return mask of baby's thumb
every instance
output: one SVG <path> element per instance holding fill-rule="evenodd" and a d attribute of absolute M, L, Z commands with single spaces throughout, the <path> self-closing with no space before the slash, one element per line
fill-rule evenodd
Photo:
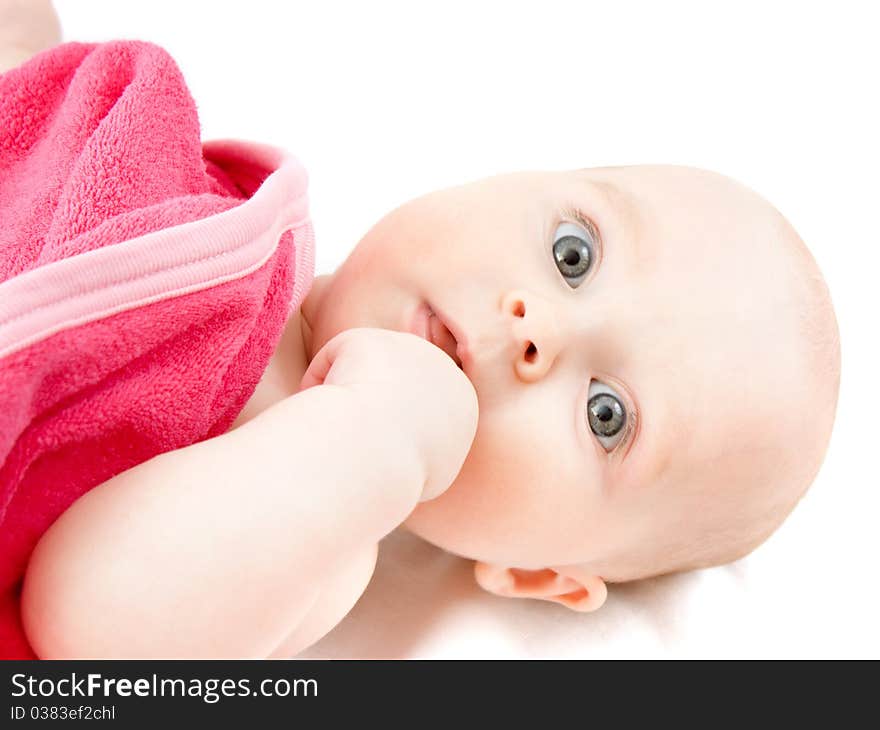
<path fill-rule="evenodd" d="M 313 357 L 301 379 L 297 393 L 317 385 L 323 385 L 336 358 L 341 342 L 341 337 L 337 335 L 327 342 Z"/>
<path fill-rule="evenodd" d="M 447 401 L 446 426 L 445 432 L 432 446 L 428 474 L 419 502 L 431 500 L 443 494 L 454 482 L 461 470 L 472 446 L 477 430 L 479 416 L 478 399 L 472 384 L 462 372 L 457 393 Z"/>

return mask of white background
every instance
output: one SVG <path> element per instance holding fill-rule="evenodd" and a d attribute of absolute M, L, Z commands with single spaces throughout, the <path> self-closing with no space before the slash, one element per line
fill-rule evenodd
<path fill-rule="evenodd" d="M 347 619 L 311 651 L 308 656 L 805 656 L 880 656 L 878 554 L 877 410 L 880 404 L 878 237 L 878 73 L 880 58 L 870 3 L 761 3 L 511 2 L 222 2 L 57 0 L 66 40 L 146 39 L 161 44 L 177 59 L 199 108 L 204 138 L 239 136 L 285 147 L 302 159 L 310 173 L 318 274 L 331 271 L 378 218 L 404 201 L 429 190 L 500 172 L 533 168 L 560 169 L 608 164 L 673 163 L 716 169 L 756 189 L 787 216 L 812 250 L 829 282 L 841 328 L 843 373 L 838 419 L 827 461 L 814 487 L 782 529 L 753 555 L 733 566 L 613 588 L 607 606 L 585 617 L 550 604 L 497 599 L 475 588 L 467 564 L 398 531 L 383 543 L 375 580 Z"/>

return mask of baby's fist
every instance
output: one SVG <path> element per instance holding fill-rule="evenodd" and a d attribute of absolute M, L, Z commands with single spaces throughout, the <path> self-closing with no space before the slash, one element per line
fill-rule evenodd
<path fill-rule="evenodd" d="M 387 438 L 392 439 L 403 450 L 414 447 L 416 456 L 424 468 L 424 484 L 419 502 L 437 497 L 451 485 L 461 468 L 476 434 L 478 415 L 478 401 L 473 385 L 448 355 L 436 346 L 415 335 L 377 328 L 353 328 L 340 333 L 328 341 L 314 357 L 301 381 L 300 390 L 321 384 L 343 387 L 355 393 L 366 417 L 387 431 Z"/>

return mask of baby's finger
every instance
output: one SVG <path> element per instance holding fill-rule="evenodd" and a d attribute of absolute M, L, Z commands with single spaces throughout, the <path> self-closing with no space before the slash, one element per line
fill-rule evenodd
<path fill-rule="evenodd" d="M 342 341 L 342 332 L 327 342 L 315 355 L 309 364 L 301 380 L 298 392 L 302 391 L 314 386 L 323 384 L 335 360 Z"/>

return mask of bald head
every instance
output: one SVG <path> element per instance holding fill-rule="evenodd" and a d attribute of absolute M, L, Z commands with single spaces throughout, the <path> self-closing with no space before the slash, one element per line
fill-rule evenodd
<path fill-rule="evenodd" d="M 676 324 L 657 334 L 658 344 L 670 354 L 670 375 L 687 379 L 689 394 L 673 422 L 695 424 L 687 433 L 670 435 L 671 453 L 651 474 L 652 487 L 660 500 L 674 499 L 678 506 L 664 521 L 653 519 L 648 524 L 650 550 L 619 553 L 607 562 L 609 578 L 623 580 L 729 562 L 748 554 L 775 531 L 813 482 L 825 455 L 835 415 L 840 375 L 839 333 L 828 289 L 811 254 L 792 227 L 777 210 L 747 188 L 717 174 L 685 168 L 639 168 L 638 181 L 625 180 L 636 168 L 618 168 L 608 171 L 609 189 L 635 201 L 637 226 L 667 227 L 662 240 L 670 244 L 664 251 L 654 251 L 646 275 L 662 282 L 677 278 L 680 287 L 665 296 L 692 300 L 675 315 Z M 685 291 L 674 268 L 685 268 L 692 285 Z"/>

